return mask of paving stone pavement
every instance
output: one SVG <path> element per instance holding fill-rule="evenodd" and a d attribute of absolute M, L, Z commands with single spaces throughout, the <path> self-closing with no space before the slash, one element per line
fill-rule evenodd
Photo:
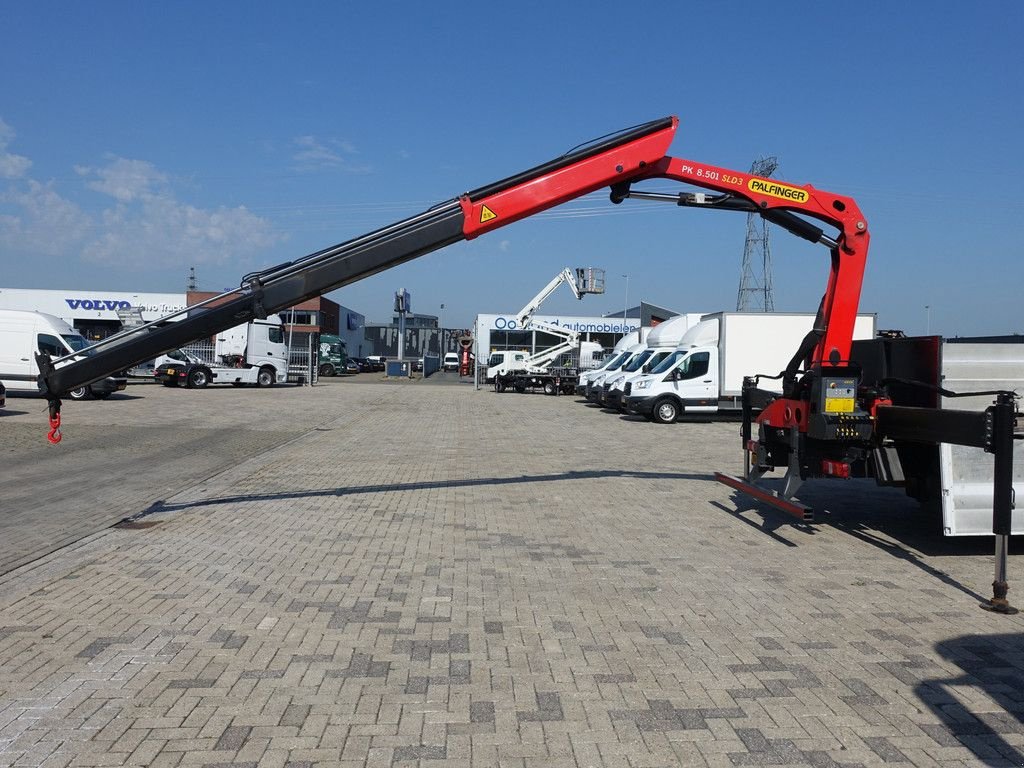
<path fill-rule="evenodd" d="M 1024 618 L 980 611 L 993 572 L 990 542 L 943 541 L 929 518 L 899 494 L 856 482 L 809 484 L 804 499 L 831 512 L 814 525 L 799 525 L 738 498 L 710 477 L 714 470 L 738 471 L 736 423 L 656 425 L 603 412 L 570 399 L 411 385 L 322 386 L 278 398 L 270 422 L 282 424 L 319 405 L 320 423 L 299 437 L 254 453 L 176 493 L 133 494 L 133 522 L 100 532 L 0 578 L 0 766 L 630 766 L 737 766 L 1020 765 L 1024 759 Z M 120 422 L 125 430 L 152 428 L 176 395 L 208 395 L 155 390 Z M 1011 599 L 1021 582 L 1023 558 L 1011 558 Z M 234 417 L 211 408 L 201 415 L 207 428 Z"/>

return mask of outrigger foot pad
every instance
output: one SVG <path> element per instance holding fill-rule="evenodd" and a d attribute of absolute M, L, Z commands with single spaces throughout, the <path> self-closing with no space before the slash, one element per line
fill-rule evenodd
<path fill-rule="evenodd" d="M 715 471 L 715 479 L 720 482 L 732 488 L 770 505 L 807 523 L 814 522 L 814 512 L 812 508 L 791 499 L 784 498 L 776 492 L 763 488 L 737 477 Z"/>
<path fill-rule="evenodd" d="M 1017 614 L 1018 610 L 1010 605 L 1007 598 L 1008 590 L 1008 582 L 993 581 L 993 597 L 984 603 L 981 603 L 979 607 L 987 611 L 1009 615 Z"/>

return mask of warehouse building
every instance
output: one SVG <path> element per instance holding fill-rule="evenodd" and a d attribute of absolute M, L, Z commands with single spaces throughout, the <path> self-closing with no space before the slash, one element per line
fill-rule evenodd
<path fill-rule="evenodd" d="M 97 341 L 118 332 L 121 328 L 118 311 L 139 309 L 145 322 L 154 321 L 173 313 L 181 311 L 217 295 L 213 292 L 192 291 L 177 293 L 159 293 L 0 288 L 0 308 L 41 312 L 59 317 L 74 327 L 87 339 Z M 365 319 L 363 315 L 323 297 L 317 297 L 280 313 L 286 324 L 286 330 L 304 336 L 311 332 L 337 334 L 345 340 L 350 354 L 359 356 L 358 350 L 366 347 L 364 332 Z"/>

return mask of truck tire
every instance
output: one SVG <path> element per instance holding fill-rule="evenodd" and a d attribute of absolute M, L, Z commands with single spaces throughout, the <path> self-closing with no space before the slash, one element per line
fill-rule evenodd
<path fill-rule="evenodd" d="M 207 369 L 199 367 L 191 370 L 187 378 L 187 388 L 205 388 L 210 382 L 210 373 Z"/>
<path fill-rule="evenodd" d="M 272 367 L 266 366 L 261 368 L 257 377 L 257 386 L 262 388 L 266 387 L 270 387 L 274 385 L 276 378 L 276 372 Z"/>
<path fill-rule="evenodd" d="M 526 382 L 518 380 L 513 382 L 513 388 L 515 392 L 520 393 L 525 393 L 527 388 Z"/>
<path fill-rule="evenodd" d="M 554 382 L 548 381 L 545 382 L 543 390 L 546 395 L 553 395 L 557 394 L 557 388 Z"/>
<path fill-rule="evenodd" d="M 323 377 L 331 377 L 335 376 L 336 372 L 334 366 L 330 363 L 321 365 L 319 371 L 319 375 Z"/>
<path fill-rule="evenodd" d="M 69 399 L 78 401 L 91 399 L 93 396 L 90 388 L 87 384 L 86 386 L 81 387 L 68 391 L 68 397 Z"/>
<path fill-rule="evenodd" d="M 679 404 L 672 398 L 668 397 L 664 397 L 655 402 L 652 412 L 652 420 L 657 423 L 666 424 L 674 423 L 678 418 L 680 413 Z"/>

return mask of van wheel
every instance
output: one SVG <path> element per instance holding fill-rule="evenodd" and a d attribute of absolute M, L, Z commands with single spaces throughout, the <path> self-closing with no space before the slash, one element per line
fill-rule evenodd
<path fill-rule="evenodd" d="M 187 381 L 187 387 L 192 388 L 205 388 L 209 383 L 210 379 L 209 372 L 205 369 L 201 368 L 197 368 L 190 371 Z"/>
<path fill-rule="evenodd" d="M 275 371 L 270 366 L 261 368 L 257 377 L 257 386 L 262 387 L 271 387 L 275 382 Z"/>
<path fill-rule="evenodd" d="M 679 415 L 679 408 L 677 402 L 670 398 L 663 398 L 655 403 L 652 413 L 652 417 L 655 422 L 663 424 L 670 424 L 675 422 Z"/>
<path fill-rule="evenodd" d="M 88 386 L 84 386 L 69 391 L 68 394 L 69 399 L 78 401 L 92 399 L 92 392 Z"/>

